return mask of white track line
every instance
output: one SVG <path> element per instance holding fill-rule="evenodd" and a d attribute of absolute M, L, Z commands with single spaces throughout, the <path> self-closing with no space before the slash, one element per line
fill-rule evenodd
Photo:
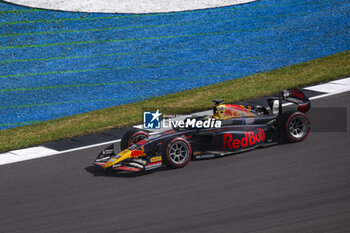
<path fill-rule="evenodd" d="M 58 154 L 57 153 L 57 151 L 52 149 L 41 146 L 37 146 L 39 147 L 34 147 L 23 149 L 18 150 L 14 150 L 4 154 L 0 154 L 0 165 L 17 162 L 33 159 L 38 158 L 49 156 Z"/>
<path fill-rule="evenodd" d="M 14 150 L 6 153 L 0 154 L 0 165 L 3 165 L 23 161 L 38 158 L 61 154 L 87 149 L 100 146 L 105 145 L 116 143 L 121 141 L 121 139 L 116 139 L 118 140 L 114 140 L 106 142 L 80 147 L 62 151 L 55 150 L 42 146 L 27 148 L 26 149 Z M 313 100 L 323 98 L 342 93 L 350 91 L 350 78 L 342 79 L 314 86 L 304 88 L 304 89 L 314 91 L 323 92 L 327 93 L 317 96 L 312 97 L 309 99 Z M 142 125 L 133 126 L 139 129 Z M 158 132 L 154 132 L 150 134 L 154 134 Z"/>

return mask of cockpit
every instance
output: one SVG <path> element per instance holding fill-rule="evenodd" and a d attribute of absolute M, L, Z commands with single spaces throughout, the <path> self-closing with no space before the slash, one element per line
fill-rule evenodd
<path fill-rule="evenodd" d="M 257 114 L 255 114 L 255 111 L 252 111 L 251 106 L 236 105 L 230 104 L 224 104 L 222 100 L 214 100 L 215 105 L 213 108 L 213 118 L 223 120 L 234 118 L 253 117 L 257 117 Z"/>

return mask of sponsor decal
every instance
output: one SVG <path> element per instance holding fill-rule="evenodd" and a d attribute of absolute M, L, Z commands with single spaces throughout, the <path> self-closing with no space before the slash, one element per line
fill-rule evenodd
<path fill-rule="evenodd" d="M 213 158 L 216 156 L 213 154 L 201 154 L 199 155 L 195 155 L 195 158 L 198 159 L 204 159 Z"/>
<path fill-rule="evenodd" d="M 234 139 L 232 134 L 224 134 L 223 137 L 223 149 L 234 149 L 243 148 L 254 145 L 265 140 L 265 133 L 263 129 L 259 128 L 258 129 L 258 133 L 257 133 L 253 131 L 249 131 L 244 133 L 244 137 L 240 139 L 236 138 L 237 139 Z"/>
<path fill-rule="evenodd" d="M 152 142 L 152 139 L 155 139 L 161 136 L 162 135 L 158 133 L 156 134 L 151 135 L 146 139 L 150 142 Z"/>
<path fill-rule="evenodd" d="M 133 159 L 134 162 L 139 163 L 145 165 L 146 163 L 146 161 L 142 159 Z"/>
<path fill-rule="evenodd" d="M 134 144 L 132 145 L 129 147 L 128 146 L 128 150 L 132 150 L 137 148 L 138 147 L 140 146 L 136 144 Z M 119 152 L 119 154 L 120 154 L 120 153 Z"/>
<path fill-rule="evenodd" d="M 162 166 L 162 162 L 154 162 L 156 163 L 151 163 L 145 166 L 145 170 L 149 170 L 160 167 Z"/>
<path fill-rule="evenodd" d="M 99 159 L 94 160 L 97 162 L 110 160 L 109 159 L 111 158 L 109 156 Z"/>
<path fill-rule="evenodd" d="M 161 114 L 158 109 L 156 112 L 144 112 L 143 115 L 143 128 L 146 129 L 160 129 L 161 127 Z"/>
<path fill-rule="evenodd" d="M 162 161 L 162 156 L 156 156 L 158 157 L 154 157 L 150 159 L 150 162 L 153 162 L 151 163 L 155 162 Z"/>
<path fill-rule="evenodd" d="M 143 169 L 145 167 L 140 164 L 133 162 L 127 164 L 129 164 L 129 165 Z"/>
<path fill-rule="evenodd" d="M 256 121 L 255 120 L 254 118 L 247 118 L 242 120 L 244 121 L 241 123 L 248 125 L 252 124 Z"/>
<path fill-rule="evenodd" d="M 104 155 L 111 154 L 115 151 L 112 149 L 106 149 L 102 151 L 103 156 Z"/>

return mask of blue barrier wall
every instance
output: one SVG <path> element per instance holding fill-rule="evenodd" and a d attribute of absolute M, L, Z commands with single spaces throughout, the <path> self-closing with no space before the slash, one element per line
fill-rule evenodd
<path fill-rule="evenodd" d="M 329 55 L 350 49 L 350 0 L 284 0 L 261 0 L 257 2 L 241 5 L 205 10 L 160 14 L 135 15 L 131 14 L 100 14 L 72 13 L 31 9 L 0 2 L 0 129 L 4 129 L 109 107 L 216 83 L 282 67 Z"/>

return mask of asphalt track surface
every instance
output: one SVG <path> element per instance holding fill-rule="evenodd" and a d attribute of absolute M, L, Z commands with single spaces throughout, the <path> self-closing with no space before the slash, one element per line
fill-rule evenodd
<path fill-rule="evenodd" d="M 304 233 L 318 232 L 327 233 L 350 232 L 350 160 L 349 151 L 350 135 L 348 126 L 347 132 L 329 133 L 313 132 L 303 143 L 279 145 L 212 160 L 193 161 L 186 167 L 182 169 L 156 171 L 139 176 L 104 174 L 90 165 L 101 147 L 18 163 L 0 166 L 0 226 L 1 232 L 147 232 L 273 232 Z M 349 122 L 350 92 L 313 101 L 313 107 L 347 107 L 347 121 Z"/>

